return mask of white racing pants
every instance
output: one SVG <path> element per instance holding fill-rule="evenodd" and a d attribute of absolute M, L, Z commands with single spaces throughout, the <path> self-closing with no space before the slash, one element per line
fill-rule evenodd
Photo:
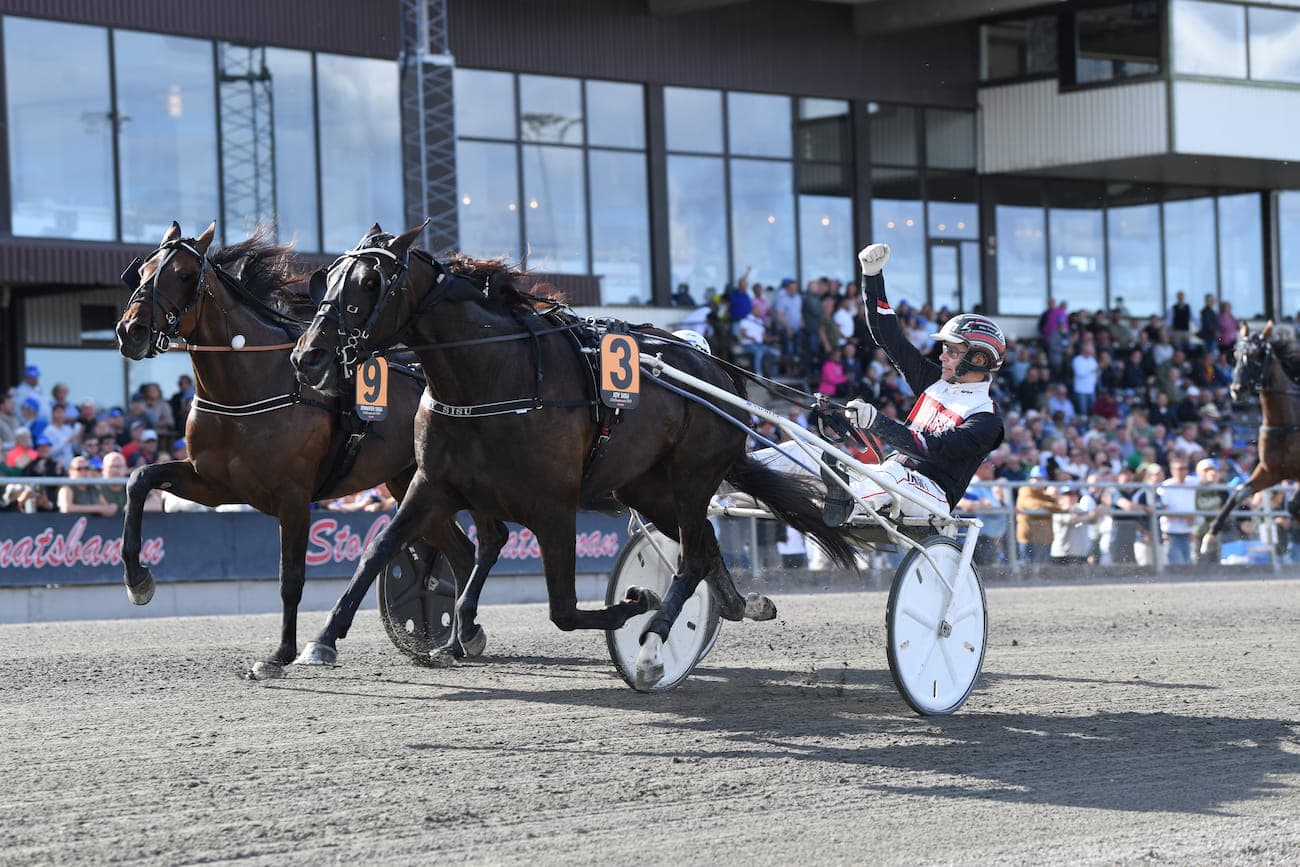
<path fill-rule="evenodd" d="M 911 496 L 898 497 L 901 514 L 908 517 L 927 518 L 934 516 L 949 517 L 951 513 L 945 494 L 938 484 L 929 478 L 905 466 L 897 456 L 892 456 L 881 463 L 872 465 L 876 471 L 884 474 L 900 489 Z M 797 441 L 788 441 L 775 448 L 768 448 L 751 452 L 753 457 L 779 472 L 801 475 L 809 475 L 803 464 L 815 468 L 815 462 Z M 855 512 L 860 512 L 864 500 L 866 505 L 878 511 L 892 511 L 895 496 L 865 475 L 850 471 L 849 486 L 859 501 L 854 504 Z"/>

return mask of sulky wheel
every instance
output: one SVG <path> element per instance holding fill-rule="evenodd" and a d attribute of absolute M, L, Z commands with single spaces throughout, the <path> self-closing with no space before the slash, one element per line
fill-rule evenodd
<path fill-rule="evenodd" d="M 685 681 L 697 663 L 705 657 L 715 644 L 720 630 L 720 616 L 707 582 L 701 581 L 693 595 L 685 603 L 662 649 L 665 666 L 665 676 L 648 691 L 655 692 L 671 690 Z M 679 545 L 652 527 L 647 531 L 636 531 L 624 547 L 609 578 L 605 604 L 613 604 L 624 597 L 628 587 L 634 585 L 652 590 L 662 597 L 667 592 L 676 568 Z M 624 681 L 635 689 L 636 660 L 640 651 L 640 637 L 653 612 L 631 618 L 619 629 L 606 632 L 610 656 Z"/>
<path fill-rule="evenodd" d="M 895 684 L 910 707 L 920 715 L 945 715 L 957 711 L 970 695 L 982 667 L 987 641 L 987 611 L 983 587 L 972 565 L 958 575 L 962 547 L 949 538 L 934 535 L 919 542 L 953 586 L 953 604 L 949 606 L 949 591 L 919 549 L 910 551 L 897 568 L 888 601 L 886 617 L 888 661 Z"/>
<path fill-rule="evenodd" d="M 449 639 L 455 599 L 455 586 L 453 573 L 446 559 L 433 547 L 420 540 L 405 548 L 391 563 L 380 579 L 378 591 L 378 607 L 386 630 L 393 643 L 402 653 L 424 662 L 432 650 L 445 644 Z"/>

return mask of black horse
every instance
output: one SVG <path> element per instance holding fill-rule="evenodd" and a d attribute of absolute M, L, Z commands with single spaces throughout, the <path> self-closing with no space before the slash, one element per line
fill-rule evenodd
<path fill-rule="evenodd" d="M 1213 521 L 1202 542 L 1202 553 L 1209 552 L 1232 511 L 1238 509 L 1252 494 L 1266 490 L 1282 481 L 1300 479 L 1300 346 L 1295 341 L 1271 338 L 1273 324 L 1270 320 L 1258 334 L 1251 335 L 1246 324 L 1242 323 L 1236 347 L 1236 360 L 1230 391 L 1234 403 L 1242 401 L 1248 392 L 1259 394 L 1262 416 L 1258 439 L 1258 462 L 1247 480 L 1237 485 Z M 1287 508 L 1294 520 L 1300 521 L 1300 489 L 1288 501 Z"/>
<path fill-rule="evenodd" d="M 333 398 L 303 393 L 288 362 L 289 352 L 316 308 L 311 298 L 298 290 L 307 275 L 296 270 L 288 246 L 273 244 L 262 233 L 209 254 L 214 224 L 196 238 L 182 238 L 180 227 L 173 221 L 157 250 L 129 267 L 124 277 L 134 291 L 116 327 L 121 354 L 134 360 L 155 355 L 178 337 L 184 339 L 193 361 L 197 398 L 186 425 L 189 459 L 143 466 L 134 471 L 128 484 L 122 547 L 126 587 L 133 604 L 148 604 L 154 593 L 154 577 L 139 561 L 142 512 L 148 491 L 159 488 L 208 506 L 245 502 L 280 521 L 280 584 L 283 612 L 280 645 L 273 654 L 253 667 L 255 677 L 276 676 L 295 658 L 297 611 L 303 592 L 311 500 L 336 497 L 387 482 L 394 496 L 401 499 L 414 472 L 413 421 L 424 384 L 414 377 L 393 377 L 387 419 L 350 430 L 344 421 L 349 408 Z M 506 525 L 484 517 L 478 523 L 481 561 L 477 574 L 480 584 L 508 537 Z M 440 536 L 452 570 L 468 575 L 474 562 L 473 545 L 454 522 Z M 317 648 L 303 661 L 332 662 L 329 648 Z M 480 653 L 486 638 L 480 630 L 468 638 L 471 652 Z M 359 434 L 355 449 L 349 449 L 353 432 Z"/>
<path fill-rule="evenodd" d="M 854 552 L 846 530 L 824 526 L 815 482 L 773 472 L 745 454 L 747 414 L 733 406 L 714 407 L 696 393 L 647 379 L 638 407 L 615 414 L 599 410 L 581 320 L 521 289 L 522 272 L 500 262 L 455 258 L 444 264 L 411 247 L 420 227 L 396 237 L 382 235 L 377 225 L 361 243 L 311 280 L 321 308 L 292 355 L 301 382 L 328 394 L 338 388 L 339 372 L 396 343 L 405 343 L 422 361 L 428 387 L 416 420 L 417 474 L 393 522 L 364 554 L 353 580 L 322 635 L 327 639 L 346 626 L 351 605 L 408 539 L 467 507 L 522 524 L 533 531 L 541 548 L 552 622 L 562 629 L 617 629 L 629 618 L 661 605 L 642 639 L 637 679 L 647 688 L 663 676 L 659 649 L 682 605 L 703 578 L 710 584 L 725 619 L 771 619 L 776 606 L 756 593 L 742 598 L 731 580 L 706 513 L 711 498 L 724 480 L 755 497 L 797 530 L 813 535 L 838 563 L 851 564 Z M 634 587 L 623 601 L 595 611 L 578 608 L 575 587 L 576 512 L 611 493 L 681 544 L 680 565 L 665 599 Z M 741 395 L 742 389 L 708 356 L 677 341 L 668 333 L 647 327 L 630 329 L 640 351 L 658 354 L 671 364 L 715 386 Z M 473 604 L 460 604 L 455 612 L 462 630 L 474 616 Z"/>

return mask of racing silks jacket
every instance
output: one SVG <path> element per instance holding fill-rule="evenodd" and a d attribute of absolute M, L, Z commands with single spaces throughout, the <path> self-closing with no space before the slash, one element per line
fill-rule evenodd
<path fill-rule="evenodd" d="M 942 380 L 942 367 L 926 358 L 907 340 L 886 298 L 883 275 L 865 276 L 861 280 L 868 325 L 873 339 L 885 349 L 891 362 L 919 397 L 908 417 L 906 425 L 879 414 L 870 429 L 882 442 L 902 453 L 906 465 L 937 483 L 946 494 L 950 507 L 954 507 L 964 494 L 979 465 L 1004 439 L 1004 427 L 996 406 L 989 394 L 991 379 L 970 383 L 952 383 Z"/>

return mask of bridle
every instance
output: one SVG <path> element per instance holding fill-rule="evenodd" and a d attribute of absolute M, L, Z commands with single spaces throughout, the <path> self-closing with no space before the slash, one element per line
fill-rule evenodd
<path fill-rule="evenodd" d="M 334 321 L 338 337 L 336 353 L 338 363 L 345 378 L 353 379 L 356 368 L 363 360 L 381 354 L 383 349 L 371 349 L 372 345 L 386 347 L 394 342 L 395 334 L 381 341 L 371 341 L 372 329 L 391 300 L 406 297 L 410 287 L 409 274 L 410 256 L 415 256 L 433 268 L 436 274 L 433 286 L 413 308 L 410 319 L 418 317 L 443 300 L 466 300 L 471 297 L 486 298 L 490 291 L 490 278 L 486 279 L 481 292 L 461 275 L 454 274 L 430 255 L 421 250 L 408 250 L 400 255 L 380 245 L 395 236 L 375 234 L 365 237 L 357 247 L 342 254 L 326 270 L 313 273 L 310 284 L 310 293 L 317 306 L 316 318 Z M 354 316 L 362 310 L 358 305 L 347 303 L 343 296 L 354 269 L 362 262 L 370 262 L 380 281 L 377 300 L 361 326 L 348 328 L 344 320 L 344 312 Z M 336 298 L 327 297 L 328 282 L 327 275 L 346 265 Z M 471 287 L 462 299 L 451 294 L 452 286 L 463 284 Z M 384 264 L 392 265 L 392 274 L 385 273 Z"/>
<path fill-rule="evenodd" d="M 121 275 L 122 282 L 133 291 L 127 303 L 128 308 L 147 297 L 149 304 L 149 348 L 145 357 L 151 358 L 168 350 L 173 339 L 181 336 L 179 330 L 184 319 L 210 291 L 205 285 L 209 264 L 207 256 L 196 249 L 194 239 L 176 239 L 163 243 L 144 258 L 136 257 Z M 191 254 L 199 262 L 199 272 L 193 297 L 183 306 L 178 305 L 168 297 L 159 295 L 159 278 L 168 264 L 181 251 Z M 147 288 L 141 284 L 142 266 L 160 254 L 164 254 Z M 163 308 L 164 299 L 170 309 Z"/>

